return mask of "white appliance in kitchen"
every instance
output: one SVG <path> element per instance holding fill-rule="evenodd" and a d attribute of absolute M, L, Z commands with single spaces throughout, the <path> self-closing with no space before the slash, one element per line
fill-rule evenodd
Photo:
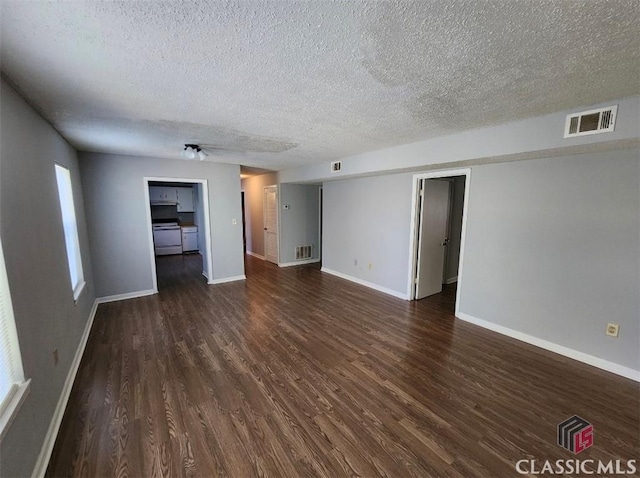
<path fill-rule="evenodd" d="M 153 233 L 155 252 L 156 256 L 182 253 L 182 244 L 181 229 L 177 222 L 168 222 L 164 223 L 157 223 L 153 224 Z"/>
<path fill-rule="evenodd" d="M 198 252 L 198 226 L 182 226 L 182 253 L 193 252 Z"/>

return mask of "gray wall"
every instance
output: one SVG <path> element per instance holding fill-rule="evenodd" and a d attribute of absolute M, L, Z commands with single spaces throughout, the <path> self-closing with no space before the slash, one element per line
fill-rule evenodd
<path fill-rule="evenodd" d="M 296 262 L 295 255 L 295 246 L 313 244 L 312 259 L 319 259 L 319 186 L 315 185 L 281 184 L 279 189 L 280 197 L 280 248 L 279 263 L 286 263 Z M 289 205 L 289 209 L 284 209 L 285 205 Z"/>
<path fill-rule="evenodd" d="M 534 118 L 471 130 L 342 158 L 342 172 L 330 173 L 330 161 L 279 171 L 279 179 L 281 183 L 300 182 L 317 182 L 325 180 L 333 180 L 352 175 L 396 173 L 403 169 L 415 171 L 436 167 L 440 169 L 456 164 L 478 164 L 488 161 L 493 163 L 497 160 L 543 158 L 592 151 L 596 148 L 611 148 L 615 142 L 616 149 L 638 145 L 638 119 L 640 115 L 640 95 L 586 106 Z M 619 105 L 614 132 L 567 138 L 563 138 L 566 114 L 615 104 Z"/>
<path fill-rule="evenodd" d="M 457 277 L 458 273 L 462 226 L 464 199 L 465 176 L 455 178 L 452 182 L 452 201 L 449 234 L 450 241 L 447 252 L 445 279 L 449 281 Z"/>
<path fill-rule="evenodd" d="M 639 305 L 640 237 L 639 213 L 640 153 L 635 149 L 476 166 L 472 167 L 469 205 L 460 306 L 460 312 L 634 369 L 640 370 L 638 346 L 640 309 Z M 324 184 L 323 266 L 404 294 L 407 290 L 412 174 L 401 174 L 328 182 Z M 604 334 L 606 322 L 620 323 L 620 338 L 614 339 Z"/>
<path fill-rule="evenodd" d="M 142 291 L 152 289 L 152 281 L 146 210 L 149 206 L 145 202 L 143 177 L 202 179 L 208 180 L 213 264 L 213 280 L 244 275 L 242 244 L 239 166 L 207 162 L 175 160 L 92 153 L 80 153 L 80 163 L 85 196 L 85 203 L 96 285 L 96 293 L 100 297 Z"/>
<path fill-rule="evenodd" d="M 261 256 L 265 256 L 264 245 L 264 230 L 263 201 L 264 187 L 278 184 L 277 172 L 267 174 L 249 177 L 242 180 L 242 188 L 245 192 L 246 237 L 247 245 L 247 252 L 252 252 Z"/>
<path fill-rule="evenodd" d="M 1 87 L 0 133 L 2 139 L 0 149 L 0 229 L 25 374 L 31 381 L 31 390 L 1 444 L 0 476 L 30 476 L 41 448 L 95 298 L 83 203 L 83 196 L 75 150 L 3 81 Z M 70 169 L 86 287 L 75 305 L 71 288 L 54 167 L 56 162 Z M 58 348 L 59 362 L 56 367 L 53 362 L 53 351 Z"/>
<path fill-rule="evenodd" d="M 409 238 L 411 207 L 412 174 L 401 174 L 326 182 L 323 187 L 323 267 L 363 280 L 370 282 L 402 294 L 406 294 L 408 276 Z"/>
<path fill-rule="evenodd" d="M 638 150 L 622 151 L 481 166 L 472 170 L 460 308 L 461 312 L 635 369 L 640 371 L 640 358 L 638 347 L 640 309 L 638 303 L 640 243 L 639 208 L 640 156 Z M 615 339 L 605 335 L 606 322 L 620 323 L 620 337 Z"/>

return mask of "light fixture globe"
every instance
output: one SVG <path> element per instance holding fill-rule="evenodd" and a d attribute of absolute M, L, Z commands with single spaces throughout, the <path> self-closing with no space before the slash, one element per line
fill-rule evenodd
<path fill-rule="evenodd" d="M 194 159 L 196 156 L 201 150 L 198 145 L 192 144 L 185 144 L 185 146 L 181 154 L 182 157 L 186 159 Z"/>

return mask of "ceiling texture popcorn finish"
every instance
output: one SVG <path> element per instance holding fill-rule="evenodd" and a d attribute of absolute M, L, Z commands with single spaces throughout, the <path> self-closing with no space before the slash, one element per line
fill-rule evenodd
<path fill-rule="evenodd" d="M 635 0 L 617 1 L 372 1 L 168 1 L 1 1 L 3 75 L 79 150 L 178 158 L 185 143 L 207 145 L 208 160 L 241 164 L 260 168 L 283 169 L 485 126 L 638 94 L 640 90 L 640 7 Z"/>

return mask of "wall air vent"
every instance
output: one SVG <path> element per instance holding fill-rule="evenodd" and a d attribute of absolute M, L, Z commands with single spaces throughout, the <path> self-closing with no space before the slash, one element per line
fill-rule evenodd
<path fill-rule="evenodd" d="M 312 250 L 313 246 L 311 245 L 305 245 L 303 246 L 296 246 L 295 251 L 295 259 L 298 260 L 307 259 L 311 259 L 312 257 Z"/>
<path fill-rule="evenodd" d="M 336 173 L 341 172 L 341 161 L 336 161 L 331 163 L 331 173 Z"/>
<path fill-rule="evenodd" d="M 617 105 L 604 108 L 571 114 L 567 115 L 564 138 L 600 133 L 611 132 L 614 130 L 617 111 Z"/>

